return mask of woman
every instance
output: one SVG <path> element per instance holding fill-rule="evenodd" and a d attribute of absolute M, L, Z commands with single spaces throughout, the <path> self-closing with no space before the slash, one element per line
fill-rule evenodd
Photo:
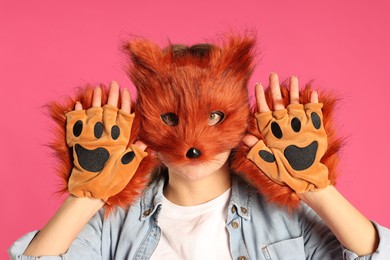
<path fill-rule="evenodd" d="M 158 176 L 147 188 L 141 197 L 126 210 L 118 209 L 105 219 L 102 207 L 111 195 L 110 190 L 119 188 L 115 186 L 104 186 L 105 193 L 97 199 L 86 196 L 82 191 L 78 197 L 70 195 L 54 216 L 42 230 L 28 234 L 16 242 L 10 250 L 11 257 L 17 259 L 35 259 L 28 257 L 49 256 L 54 259 L 214 259 L 355 259 L 359 256 L 376 257 L 383 259 L 390 256 L 390 231 L 368 220 L 349 203 L 342 196 L 335 188 L 327 183 L 319 188 L 302 188 L 285 179 L 279 179 L 278 174 L 268 176 L 275 182 L 290 186 L 304 203 L 293 213 L 276 205 L 267 203 L 265 198 L 230 170 L 229 159 L 231 149 L 219 152 L 205 162 L 199 161 L 208 149 L 191 146 L 185 154 L 187 163 L 172 159 L 171 153 L 155 150 L 164 166 Z M 119 97 L 121 101 L 121 113 L 130 114 L 130 95 L 128 90 L 124 89 L 120 96 L 118 84 L 112 81 L 107 102 L 108 107 L 118 107 Z M 278 76 L 273 72 L 270 76 L 270 86 L 274 111 L 284 110 Z M 271 112 L 261 84 L 257 84 L 255 90 L 259 115 Z M 220 110 L 213 110 L 207 121 L 208 126 L 219 126 L 230 116 Z M 290 104 L 299 104 L 299 89 L 297 77 L 290 77 Z M 132 148 L 135 154 L 133 171 L 145 155 L 146 145 L 139 140 Z M 160 119 L 167 126 L 178 126 L 182 118 L 170 112 L 161 114 Z M 241 139 L 249 148 L 256 147 L 260 141 L 254 135 L 246 135 Z M 95 88 L 91 107 L 101 108 L 101 88 Z M 74 126 L 78 122 L 68 115 L 68 121 L 74 123 L 67 131 L 78 137 L 81 133 Z M 81 168 L 97 166 L 82 162 L 81 153 L 76 151 Z M 312 91 L 310 101 L 315 104 L 319 102 L 317 93 Z M 195 94 L 190 97 L 195 102 L 202 103 L 202 94 L 197 98 Z M 83 110 L 82 105 L 78 102 L 75 107 L 75 112 Z M 73 194 L 79 194 L 77 187 L 78 181 L 74 179 L 75 187 Z M 197 68 L 203 68 L 204 63 L 196 63 Z M 187 70 L 185 66 L 180 65 L 180 72 Z M 275 159 L 268 155 L 267 160 Z M 193 113 L 194 118 L 200 113 Z M 203 78 L 202 70 L 198 70 Z M 251 159 L 257 165 L 256 159 Z M 115 166 L 110 172 L 115 171 Z"/>

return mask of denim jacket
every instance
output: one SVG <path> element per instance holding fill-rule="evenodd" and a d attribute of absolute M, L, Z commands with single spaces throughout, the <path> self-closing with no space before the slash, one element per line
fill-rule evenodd
<path fill-rule="evenodd" d="M 296 212 L 290 213 L 283 208 L 266 202 L 264 198 L 245 182 L 234 175 L 232 183 L 232 193 L 228 208 L 228 216 L 226 224 L 230 239 L 230 248 L 232 259 L 242 260 L 253 259 L 257 260 L 294 259 L 390 259 L 390 230 L 374 223 L 379 233 L 380 243 L 376 252 L 370 255 L 359 257 L 354 253 L 344 248 L 316 213 L 303 203 Z M 159 213 L 162 206 L 164 179 L 162 178 L 153 182 L 145 191 L 138 201 L 131 206 L 129 210 L 118 209 L 107 218 L 105 218 L 103 209 L 95 215 L 83 229 L 66 253 L 60 256 L 46 256 L 39 259 L 81 259 L 85 260 L 110 259 L 128 259 L 141 260 L 150 258 L 160 239 L 161 231 L 158 225 Z M 37 231 L 28 234 L 16 241 L 9 250 L 11 259 L 38 259 L 33 257 L 22 256 L 24 251 L 37 232 Z M 208 259 L 206 251 L 203 259 Z"/>

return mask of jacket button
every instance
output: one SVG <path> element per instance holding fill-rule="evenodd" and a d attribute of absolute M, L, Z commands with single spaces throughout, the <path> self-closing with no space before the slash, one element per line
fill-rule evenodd
<path fill-rule="evenodd" d="M 248 259 L 244 256 L 241 256 L 237 259 L 240 260 L 246 260 Z"/>
<path fill-rule="evenodd" d="M 145 217 L 149 216 L 151 212 L 151 210 L 149 209 L 145 211 L 144 210 L 143 214 Z"/>
<path fill-rule="evenodd" d="M 232 224 L 231 224 L 234 229 L 237 229 L 239 226 L 238 222 L 234 221 L 233 220 Z"/>
<path fill-rule="evenodd" d="M 241 209 L 242 213 L 247 214 L 247 209 L 245 207 L 241 207 Z"/>
<path fill-rule="evenodd" d="M 231 211 L 234 215 L 235 214 L 237 210 L 235 205 L 233 205 L 231 209 Z"/>

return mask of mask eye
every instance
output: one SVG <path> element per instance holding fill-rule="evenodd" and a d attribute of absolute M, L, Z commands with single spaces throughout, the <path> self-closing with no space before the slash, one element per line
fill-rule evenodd
<path fill-rule="evenodd" d="M 160 115 L 160 117 L 165 124 L 169 126 L 176 126 L 178 124 L 178 120 L 179 120 L 178 116 L 174 113 L 168 112 L 170 113 L 165 113 Z"/>
<path fill-rule="evenodd" d="M 219 111 L 214 111 L 209 114 L 208 125 L 213 126 L 214 126 L 220 123 L 224 120 L 225 116 L 223 112 Z"/>

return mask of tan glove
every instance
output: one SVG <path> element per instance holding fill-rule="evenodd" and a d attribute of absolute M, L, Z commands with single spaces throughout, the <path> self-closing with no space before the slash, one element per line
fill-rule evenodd
<path fill-rule="evenodd" d="M 73 148 L 74 166 L 68 184 L 68 189 L 70 193 L 78 197 L 91 197 L 101 199 L 105 201 L 110 197 L 120 192 L 128 183 L 135 173 L 141 161 L 148 154 L 132 144 L 128 149 L 127 147 L 130 137 L 131 129 L 134 118 L 134 114 L 128 114 L 111 105 L 106 105 L 103 107 L 93 107 L 87 110 L 72 111 L 66 114 L 67 119 L 66 136 L 68 146 Z"/>
<path fill-rule="evenodd" d="M 325 188 L 330 183 L 328 179 L 328 170 L 326 166 L 320 162 L 327 148 L 327 137 L 322 120 L 322 103 L 309 103 L 304 105 L 300 104 L 290 104 L 286 109 L 261 113 L 256 113 L 258 129 L 264 138 L 265 143 L 261 140 L 254 145 L 246 156 L 271 179 L 281 185 L 287 185 L 298 193 Z"/>

